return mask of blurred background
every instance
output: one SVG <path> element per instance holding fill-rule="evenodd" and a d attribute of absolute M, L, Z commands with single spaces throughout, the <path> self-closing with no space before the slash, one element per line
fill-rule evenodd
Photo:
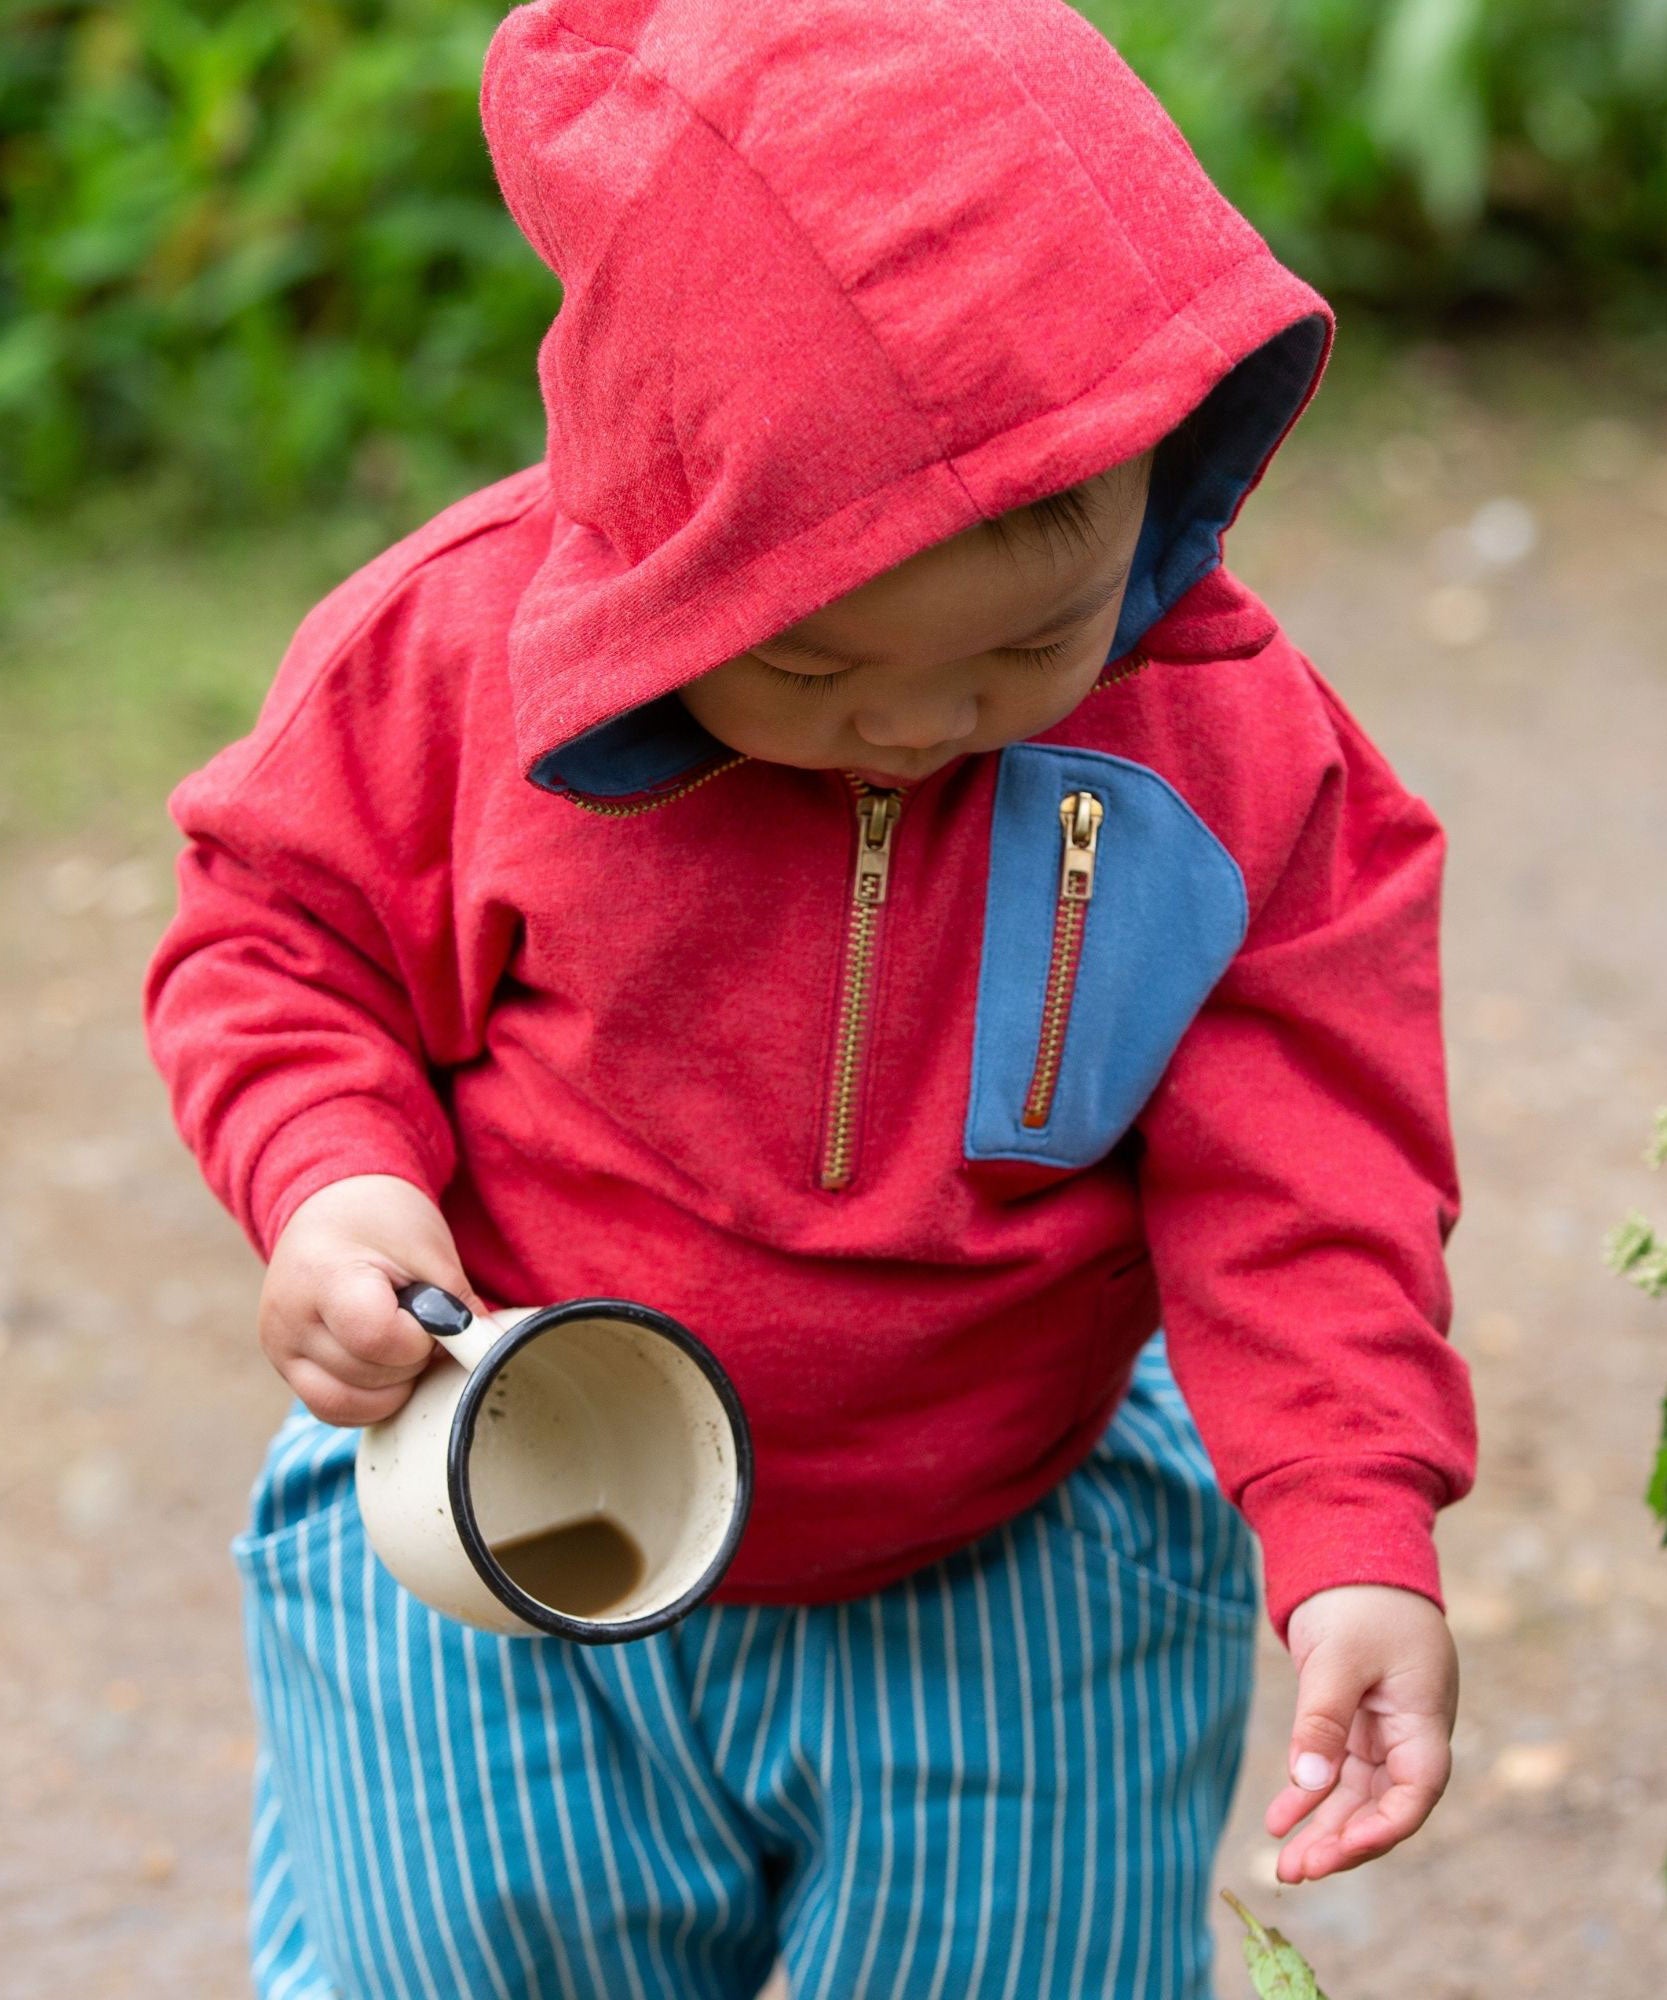
<path fill-rule="evenodd" d="M 108 0 L 100 6 L 11 4 L 0 9 L 0 1364 L 0 1995 L 243 1993 L 243 1856 L 251 1749 L 229 1541 L 287 1392 L 254 1343 L 259 1266 L 181 1148 L 139 1035 L 138 980 L 172 902 L 169 785 L 248 727 L 299 617 L 340 578 L 451 499 L 540 456 L 535 346 L 560 296 L 496 196 L 475 108 L 482 53 L 501 10 L 449 0 Z M 1667 1209 L 1642 1156 L 1667 1064 L 1667 0 L 1097 0 L 1084 8 L 1158 92 L 1223 189 L 1340 313 L 1330 380 L 1234 532 L 1228 554 L 1450 828 L 1447 960 L 1451 1084 L 1469 1205 L 1453 1246 L 1458 1344 L 1475 1373 L 1485 1445 L 1477 1494 L 1444 1521 L 1441 1547 L 1467 1676 L 1452 1793 L 1408 1850 L 1335 1882 L 1277 1893 L 1260 1811 L 1277 1784 L 1291 1699 L 1289 1663 L 1265 1638 L 1255 1740 L 1220 1879 L 1306 1948 L 1333 2000 L 1583 1994 L 1658 2000 L 1667 1966 L 1667 1556 L 1642 1502 L 1667 1374 L 1667 1310 L 1602 1269 L 1601 1238 L 1628 1207 Z M 1250 1990 L 1233 1956 L 1222 1964 L 1222 2000 Z"/>

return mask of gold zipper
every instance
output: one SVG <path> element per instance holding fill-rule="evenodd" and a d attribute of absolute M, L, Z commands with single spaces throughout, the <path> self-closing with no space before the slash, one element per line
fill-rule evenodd
<path fill-rule="evenodd" d="M 1033 1129 L 1045 1126 L 1050 1115 L 1062 1058 L 1065 1035 L 1074 993 L 1087 908 L 1093 889 L 1097 843 L 1104 814 L 1103 801 L 1088 791 L 1070 793 L 1061 801 L 1060 816 L 1063 833 L 1063 854 L 1052 947 L 1035 1065 L 1023 1111 L 1022 1126 Z"/>
<path fill-rule="evenodd" d="M 1137 652 L 1130 655 L 1113 669 L 1106 672 L 1095 682 L 1090 692 L 1096 692 L 1115 685 L 1132 677 L 1146 668 L 1151 662 L 1146 655 Z"/>
<path fill-rule="evenodd" d="M 567 801 L 592 814 L 611 817 L 628 817 L 656 809 L 677 800 L 748 760 L 746 754 L 737 754 L 677 786 L 637 802 L 616 804 L 593 799 L 571 791 L 561 794 Z"/>
<path fill-rule="evenodd" d="M 855 1145 L 855 1111 L 870 1012 L 880 911 L 887 893 L 893 831 L 902 807 L 897 792 L 874 789 L 846 773 L 855 790 L 858 836 L 842 971 L 834 1069 L 827 1102 L 825 1136 L 819 1180 L 823 1189 L 840 1190 L 852 1179 Z"/>

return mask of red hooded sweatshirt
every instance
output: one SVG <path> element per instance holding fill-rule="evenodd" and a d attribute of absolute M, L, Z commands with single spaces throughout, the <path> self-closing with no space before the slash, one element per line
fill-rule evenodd
<path fill-rule="evenodd" d="M 503 195 L 565 295 L 538 357 L 549 432 L 544 460 L 459 502 L 343 583 L 302 622 L 253 730 L 176 788 L 180 905 L 146 976 L 147 1033 L 187 1144 L 262 1256 L 305 1196 L 347 1174 L 401 1175 L 439 1201 L 473 1283 L 495 1305 L 610 1293 L 656 1304 L 700 1333 L 732 1373 L 756 1434 L 752 1521 L 722 1595 L 733 1601 L 820 1601 L 872 1590 L 972 1539 L 1035 1499 L 1089 1451 L 1158 1323 L 1224 1486 L 1261 1536 L 1274 1625 L 1317 1588 L 1372 1581 L 1438 1595 L 1431 1518 L 1470 1483 L 1473 1417 L 1464 1367 L 1449 1346 L 1442 1243 L 1457 1211 L 1438 1018 L 1439 830 L 1257 599 L 1222 568 L 1222 535 L 1320 378 L 1332 316 L 1217 193 L 1154 98 L 1065 0 L 534 0 L 502 21 L 486 57 L 482 116 Z M 1150 501 L 1116 636 L 1099 686 L 1056 728 L 894 792 L 735 755 L 696 725 L 674 690 L 922 548 L 1157 445 Z"/>

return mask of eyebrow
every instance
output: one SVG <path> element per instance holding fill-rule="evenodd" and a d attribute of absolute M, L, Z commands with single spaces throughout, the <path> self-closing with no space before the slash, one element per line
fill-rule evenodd
<path fill-rule="evenodd" d="M 993 649 L 998 651 L 1019 648 L 1041 639 L 1061 626 L 1082 619 L 1104 608 L 1126 580 L 1132 563 L 1126 562 L 1108 579 L 1104 579 L 1078 593 L 1066 603 L 1056 608 L 1050 616 L 1023 639 L 1012 641 L 1009 647 Z M 820 660 L 846 667 L 873 666 L 885 663 L 857 658 L 823 647 L 786 631 L 758 643 L 803 657 Z"/>

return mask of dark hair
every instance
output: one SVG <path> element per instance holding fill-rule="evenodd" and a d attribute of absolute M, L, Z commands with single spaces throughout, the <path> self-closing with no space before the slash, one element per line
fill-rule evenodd
<path fill-rule="evenodd" d="M 1088 549 L 1094 538 L 1094 511 L 1090 496 L 1095 486 L 1120 468 L 1117 464 L 1076 484 L 991 518 L 988 524 L 1004 548 L 1011 550 L 1013 525 L 1018 522 L 1034 523 L 1044 537 L 1070 541 L 1079 550 Z M 1158 453 L 1183 459 L 1189 470 L 1195 467 L 1202 451 L 1202 406 L 1191 411 L 1153 450 L 1154 471 Z"/>

